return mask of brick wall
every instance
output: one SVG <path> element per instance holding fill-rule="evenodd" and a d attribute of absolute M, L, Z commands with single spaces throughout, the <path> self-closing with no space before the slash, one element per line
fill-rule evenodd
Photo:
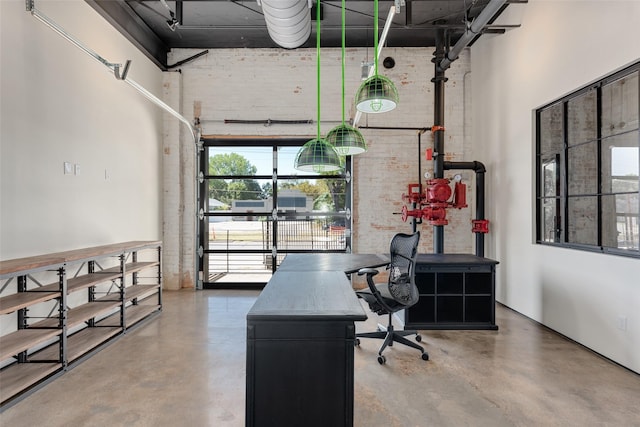
<path fill-rule="evenodd" d="M 317 102 L 316 49 L 279 50 L 216 49 L 180 67 L 180 78 L 168 76 L 165 80 L 165 97 L 178 103 L 183 113 L 189 119 L 200 117 L 203 135 L 299 136 L 314 136 L 316 132 Z M 433 120 L 433 78 L 432 48 L 385 48 L 382 57 L 392 56 L 397 64 L 391 70 L 384 69 L 380 60 L 379 72 L 394 81 L 399 91 L 400 104 L 393 112 L 377 115 L 363 115 L 358 123 L 369 145 L 369 151 L 355 158 L 353 175 L 354 203 L 354 253 L 387 252 L 390 238 L 397 232 L 411 232 L 411 224 L 401 222 L 402 193 L 425 172 L 432 172 L 432 164 L 423 159 L 422 170 L 418 172 L 418 158 L 433 142 L 430 131 L 421 135 L 422 153 L 418 152 L 418 130 L 373 130 L 365 127 L 430 127 Z M 179 245 L 184 254 L 164 260 L 166 273 L 192 270 L 194 216 L 193 184 L 196 171 L 193 159 L 193 143 L 183 129 L 177 142 L 178 130 L 172 129 L 165 132 L 165 156 L 177 156 L 175 150 L 180 150 L 181 160 L 165 161 L 165 233 L 172 233 L 180 227 L 180 239 L 172 239 L 173 245 Z M 445 91 L 446 159 L 454 161 L 475 160 L 463 150 L 471 145 L 465 139 L 465 127 L 470 126 L 470 117 L 466 115 L 465 100 L 471 90 L 465 84 L 469 70 L 469 58 L 466 50 L 447 72 L 448 80 Z M 341 121 L 341 49 L 322 49 L 321 57 L 321 132 L 323 136 Z M 451 224 L 445 228 L 445 252 L 471 252 L 473 239 L 470 222 L 473 213 L 471 208 L 447 212 Z M 345 91 L 347 121 L 354 116 L 353 98 L 361 81 L 361 62 L 372 62 L 372 49 L 346 49 Z M 224 124 L 225 119 L 244 120 L 314 120 L 311 125 L 252 125 Z M 432 226 L 426 225 L 419 226 L 422 233 L 421 252 L 432 252 Z M 468 185 L 467 202 L 473 207 L 473 173 L 447 171 L 446 176 L 461 173 Z M 195 54 L 199 50 L 175 49 L 170 54 L 169 63 L 174 63 Z M 182 221 L 178 226 L 169 216 L 182 212 Z M 179 187 L 175 173 L 177 166 L 182 170 Z"/>

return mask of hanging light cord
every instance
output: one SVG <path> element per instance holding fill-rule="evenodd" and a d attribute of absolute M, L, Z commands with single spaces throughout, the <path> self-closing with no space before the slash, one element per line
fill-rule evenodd
<path fill-rule="evenodd" d="M 321 127 L 320 124 L 320 104 L 321 106 L 320 97 L 320 38 L 320 0 L 318 0 L 316 4 L 316 45 L 317 75 L 317 139 L 320 140 Z"/>
<path fill-rule="evenodd" d="M 374 34 L 375 32 L 374 41 L 375 64 L 375 75 L 379 74 L 378 73 L 378 0 L 374 0 Z"/>
<path fill-rule="evenodd" d="M 341 22 L 342 24 L 342 86 L 342 125 L 345 126 L 345 51 L 346 39 L 345 20 L 346 0 L 342 0 Z"/>

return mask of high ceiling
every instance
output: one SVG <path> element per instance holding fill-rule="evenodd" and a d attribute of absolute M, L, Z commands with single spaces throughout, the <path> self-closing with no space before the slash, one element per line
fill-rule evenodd
<path fill-rule="evenodd" d="M 167 52 L 173 48 L 275 48 L 279 47 L 269 36 L 261 5 L 254 0 L 85 0 L 145 53 L 161 68 L 167 69 Z M 391 47 L 413 47 L 434 46 L 436 34 L 439 30 L 454 44 L 470 23 L 491 0 L 399 0 L 394 1 L 379 1 L 379 32 L 383 29 L 390 8 L 395 5 L 399 12 L 394 14 L 385 45 Z M 374 5 L 373 0 L 347 0 L 346 5 L 346 43 L 348 47 L 364 47 L 373 45 Z M 341 1 L 327 1 L 321 0 L 321 47 L 341 47 Z M 313 5 L 313 16 L 310 37 L 298 47 L 315 47 L 315 1 Z M 482 32 L 504 32 L 509 26 L 492 26 L 490 21 Z M 503 5 L 498 14 L 511 3 L 523 3 L 527 0 L 510 0 Z"/>

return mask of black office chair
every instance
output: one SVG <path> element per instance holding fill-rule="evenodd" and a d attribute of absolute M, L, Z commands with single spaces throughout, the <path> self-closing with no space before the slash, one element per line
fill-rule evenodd
<path fill-rule="evenodd" d="M 359 333 L 355 335 L 357 337 L 385 339 L 378 353 L 378 363 L 383 364 L 387 361 L 382 352 L 388 346 L 392 346 L 396 342 L 421 350 L 421 359 L 426 360 L 430 359 L 423 347 L 409 340 L 405 336 L 416 334 L 416 341 L 421 342 L 421 337 L 417 330 L 406 330 L 396 331 L 393 326 L 392 319 L 393 313 L 410 307 L 417 303 L 419 298 L 418 290 L 415 284 L 415 266 L 417 255 L 417 248 L 420 236 L 419 232 L 412 234 L 399 233 L 394 236 L 390 245 L 390 263 L 387 268 L 389 272 L 389 277 L 387 283 L 374 283 L 373 277 L 380 272 L 372 268 L 363 268 L 358 271 L 358 275 L 365 275 L 369 288 L 356 292 L 357 296 L 365 300 L 372 311 L 380 315 L 388 314 L 389 318 L 386 330 L 380 328 L 377 332 Z M 356 346 L 361 342 L 356 338 Z"/>

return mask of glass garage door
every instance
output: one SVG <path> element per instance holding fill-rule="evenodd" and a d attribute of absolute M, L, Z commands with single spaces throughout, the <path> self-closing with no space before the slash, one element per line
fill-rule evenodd
<path fill-rule="evenodd" d="M 200 267 L 204 288 L 263 287 L 287 253 L 322 252 L 348 252 L 351 245 L 351 196 L 350 173 L 330 174 L 299 173 L 293 167 L 295 157 L 300 147 L 308 139 L 230 139 L 204 138 L 204 149 L 200 157 Z M 350 159 L 346 159 L 345 172 L 350 170 Z"/>

